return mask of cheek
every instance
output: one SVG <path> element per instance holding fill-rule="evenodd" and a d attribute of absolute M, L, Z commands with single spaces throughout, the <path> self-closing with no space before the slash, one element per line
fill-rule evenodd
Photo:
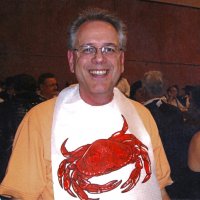
<path fill-rule="evenodd" d="M 69 50 L 67 56 L 68 54 L 68 60 L 70 71 L 73 73 L 75 73 L 75 67 L 77 63 L 78 58 L 77 57 L 77 56 L 74 52 L 70 51 Z"/>
<path fill-rule="evenodd" d="M 77 60 L 73 62 L 75 63 L 74 68 L 75 74 L 78 73 L 80 73 L 82 71 L 87 70 L 87 68 L 91 66 L 91 63 L 89 59 L 77 58 Z"/>
<path fill-rule="evenodd" d="M 122 64 L 121 60 L 119 60 L 113 64 L 114 68 L 115 71 L 119 73 L 123 73 L 124 69 L 124 65 Z"/>
<path fill-rule="evenodd" d="M 76 66 L 75 68 L 76 64 L 76 60 L 74 58 L 73 60 L 70 64 L 70 70 L 72 73 L 76 73 L 75 72 Z"/>
<path fill-rule="evenodd" d="M 86 77 L 85 73 L 86 73 L 84 69 L 84 64 L 81 62 L 77 62 L 75 66 L 74 67 L 74 73 L 76 77 L 80 82 L 81 78 L 82 80 L 85 75 Z"/>

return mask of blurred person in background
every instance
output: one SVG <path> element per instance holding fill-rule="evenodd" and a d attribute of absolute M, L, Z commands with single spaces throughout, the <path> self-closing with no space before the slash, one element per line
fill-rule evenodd
<path fill-rule="evenodd" d="M 176 85 L 171 85 L 167 90 L 167 103 L 176 107 L 182 111 L 182 112 L 186 112 L 188 109 L 187 107 L 183 106 L 181 102 L 178 100 L 179 90 L 178 86 Z"/>
<path fill-rule="evenodd" d="M 11 153 L 13 141 L 15 134 L 16 131 L 21 121 L 27 112 L 34 106 L 40 103 L 41 101 L 38 96 L 36 92 L 37 83 L 34 77 L 28 74 L 19 74 L 12 77 L 12 85 L 13 93 L 15 94 L 12 98 L 12 99 L 4 101 L 0 106 L 0 125 L 1 133 L 0 138 L 1 136 L 0 143 L 1 150 L 0 153 L 1 166 L 0 181 L 1 181 L 4 175 L 7 164 Z"/>
<path fill-rule="evenodd" d="M 185 85 L 185 87 L 183 87 L 180 91 L 180 93 L 177 97 L 179 101 L 180 101 L 182 105 L 188 109 L 189 109 L 190 105 L 191 94 L 194 87 L 195 86 L 189 85 Z"/>
<path fill-rule="evenodd" d="M 116 87 L 127 97 L 131 96 L 130 95 L 130 85 L 128 81 L 125 77 L 121 76 L 117 83 Z"/>
<path fill-rule="evenodd" d="M 2 89 L 0 93 L 0 97 L 2 100 L 3 101 L 7 101 L 11 100 L 14 96 L 15 95 L 14 86 L 14 76 L 10 76 L 6 78 L 5 81 L 2 82 Z"/>
<path fill-rule="evenodd" d="M 191 170 L 195 172 L 200 172 L 200 131 L 198 131 L 192 138 L 191 143 L 190 141 L 189 152 L 188 161 L 188 165 Z"/>
<path fill-rule="evenodd" d="M 184 189 L 186 185 L 189 181 L 189 173 L 187 170 L 187 158 L 188 144 L 185 136 L 183 133 L 184 121 L 182 112 L 176 107 L 165 102 L 165 100 L 163 97 L 165 93 L 165 82 L 163 74 L 159 71 L 149 71 L 145 73 L 142 81 L 146 100 L 144 104 L 150 111 L 154 118 L 157 124 L 161 138 L 171 169 L 171 176 L 174 182 L 173 184 L 167 187 L 168 193 L 172 199 L 180 199 L 184 198 L 184 199 L 188 198 L 188 192 Z"/>
<path fill-rule="evenodd" d="M 140 80 L 137 81 L 131 84 L 130 91 L 130 99 L 137 101 L 143 104 L 145 100 L 144 95 L 144 91 L 142 85 L 142 81 Z"/>
<path fill-rule="evenodd" d="M 194 125 L 196 128 L 195 130 L 193 129 L 193 135 L 190 142 L 188 152 L 188 165 L 191 171 L 191 181 L 189 186 L 190 186 L 192 197 L 195 199 L 200 199 L 200 189 L 199 191 L 200 185 L 200 86 L 197 86 L 193 88 L 191 95 L 191 104 L 189 109 L 188 112 L 190 116 L 190 123 L 192 123 L 194 129 Z"/>
<path fill-rule="evenodd" d="M 0 81 L 0 103 L 4 102 L 4 100 L 1 96 L 2 92 L 4 92 L 4 85 L 3 81 Z"/>
<path fill-rule="evenodd" d="M 44 101 L 52 98 L 57 96 L 58 94 L 58 85 L 57 80 L 54 74 L 50 73 L 44 73 L 40 75 L 38 79 L 38 93 L 40 97 L 41 101 Z"/>

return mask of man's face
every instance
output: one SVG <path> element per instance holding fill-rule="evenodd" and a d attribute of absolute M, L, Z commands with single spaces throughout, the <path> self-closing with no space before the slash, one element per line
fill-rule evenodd
<path fill-rule="evenodd" d="M 99 97 L 104 97 L 113 96 L 113 88 L 116 84 L 120 76 L 124 69 L 124 52 L 120 51 L 114 54 L 103 54 L 100 49 L 98 49 L 96 54 L 85 55 L 79 51 L 68 51 L 68 58 L 71 72 L 75 74 L 79 83 L 80 87 L 80 93 L 82 98 L 87 101 L 87 98 L 94 97 L 94 96 Z M 99 48 L 110 45 L 109 46 L 119 47 L 119 41 L 117 31 L 108 23 L 99 21 L 85 22 L 79 29 L 77 35 L 77 39 L 75 44 L 75 48 L 78 49 L 86 45 L 90 45 L 94 47 Z"/>
<path fill-rule="evenodd" d="M 40 86 L 41 92 L 41 93 L 44 97 L 48 99 L 52 98 L 56 96 L 58 92 L 57 82 L 55 78 L 48 78 L 43 82 L 45 83 Z"/>

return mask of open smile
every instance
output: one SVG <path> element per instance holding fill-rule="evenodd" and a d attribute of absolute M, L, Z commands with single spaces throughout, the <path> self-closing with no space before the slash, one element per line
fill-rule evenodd
<path fill-rule="evenodd" d="M 89 70 L 89 73 L 92 75 L 98 76 L 102 76 L 108 74 L 108 70 Z"/>

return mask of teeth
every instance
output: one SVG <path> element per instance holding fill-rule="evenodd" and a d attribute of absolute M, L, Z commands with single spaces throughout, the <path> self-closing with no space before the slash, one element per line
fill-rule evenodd
<path fill-rule="evenodd" d="M 105 75 L 106 74 L 106 70 L 90 70 L 90 73 L 94 75 Z"/>

